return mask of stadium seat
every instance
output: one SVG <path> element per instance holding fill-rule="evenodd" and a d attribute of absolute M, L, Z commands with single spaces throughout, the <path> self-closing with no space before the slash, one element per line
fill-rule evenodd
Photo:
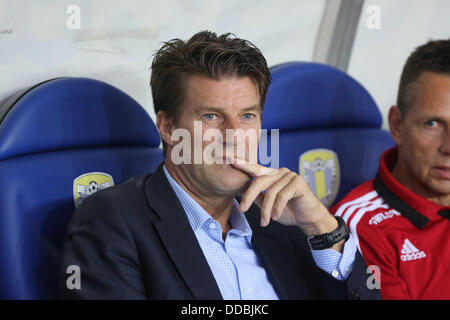
<path fill-rule="evenodd" d="M 46 81 L 4 100 L 0 106 L 0 299 L 57 299 L 57 280 L 62 246 L 68 222 L 76 206 L 92 193 L 110 186 L 122 183 L 131 177 L 153 172 L 163 160 L 158 131 L 145 110 L 132 98 L 115 87 L 100 81 L 84 78 L 60 78 Z"/>
<path fill-rule="evenodd" d="M 271 67 L 272 82 L 269 87 L 263 113 L 263 129 L 267 129 L 269 137 L 267 147 L 273 154 L 263 161 L 260 156 L 260 163 L 274 167 L 286 167 L 302 175 L 322 202 L 329 208 L 351 190 L 363 182 L 375 177 L 378 167 L 379 157 L 383 151 L 394 145 L 389 132 L 381 129 L 382 117 L 376 104 L 368 92 L 356 81 L 348 75 L 330 66 L 314 63 L 291 62 Z M 279 159 L 273 158 L 277 151 L 276 146 L 271 147 L 271 141 L 278 132 L 270 129 L 279 129 Z M 263 163 L 271 159 L 271 163 Z"/>

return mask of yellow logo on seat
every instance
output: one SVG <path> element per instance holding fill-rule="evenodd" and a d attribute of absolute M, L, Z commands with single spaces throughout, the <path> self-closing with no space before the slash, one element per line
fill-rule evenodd
<path fill-rule="evenodd" d="M 326 149 L 313 149 L 302 154 L 299 159 L 299 171 L 310 187 L 323 204 L 328 208 L 334 201 L 338 193 L 340 182 L 340 169 L 337 155 L 334 151 Z"/>
<path fill-rule="evenodd" d="M 74 197 L 75 207 L 77 207 L 89 196 L 100 190 L 113 186 L 114 184 L 112 176 L 106 173 L 98 172 L 90 172 L 82 175 L 76 178 L 73 183 L 73 191 Z"/>

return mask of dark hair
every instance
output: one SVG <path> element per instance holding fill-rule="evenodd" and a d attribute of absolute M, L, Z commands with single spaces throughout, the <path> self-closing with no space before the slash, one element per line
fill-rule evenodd
<path fill-rule="evenodd" d="M 249 77 L 257 84 L 260 97 L 260 104 L 262 108 L 271 78 L 270 73 L 266 60 L 259 49 L 250 42 L 236 37 L 234 34 L 228 33 L 218 36 L 214 32 L 206 31 L 201 31 L 186 41 L 175 39 L 163 43 L 162 47 L 154 54 L 150 84 L 152 92 L 154 108 L 156 115 L 159 111 L 163 111 L 176 122 L 180 107 L 183 103 L 185 96 L 185 88 L 189 77 L 193 75 L 200 75 L 218 80 L 222 77 L 230 76 Z M 164 154 L 166 147 L 163 141 Z"/>
<path fill-rule="evenodd" d="M 415 97 L 415 85 L 417 80 L 422 74 L 424 72 L 428 71 L 437 73 L 450 75 L 450 39 L 445 40 L 439 40 L 431 41 L 415 49 L 415 50 L 408 58 L 402 72 L 398 92 L 397 105 L 401 112 L 403 117 L 405 116 L 413 104 Z"/>

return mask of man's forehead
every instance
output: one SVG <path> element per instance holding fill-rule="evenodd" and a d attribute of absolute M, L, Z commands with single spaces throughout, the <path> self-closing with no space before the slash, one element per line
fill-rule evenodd
<path fill-rule="evenodd" d="M 445 73 L 441 73 L 430 71 L 425 71 L 418 77 L 417 82 L 421 87 L 434 87 L 438 86 L 440 90 L 444 90 L 448 93 L 450 89 L 449 85 L 450 83 L 450 75 Z"/>
<path fill-rule="evenodd" d="M 418 79 L 414 88 L 415 94 L 412 110 L 416 113 L 427 114 L 439 114 L 450 117 L 450 75 L 442 74 L 431 72 L 424 72 Z"/>
<path fill-rule="evenodd" d="M 200 75 L 192 75 L 187 79 L 187 83 L 186 88 L 191 91 L 200 91 L 206 94 L 210 94 L 228 91 L 233 91 L 239 93 L 243 91 L 248 91 L 258 95 L 258 85 L 253 79 L 248 76 L 223 76 L 218 79 L 214 79 L 206 76 Z M 206 88 L 210 89 L 207 91 L 203 90 Z"/>
<path fill-rule="evenodd" d="M 189 78 L 186 88 L 185 103 L 196 109 L 210 110 L 215 109 L 225 111 L 231 108 L 244 109 L 254 109 L 261 108 L 260 103 L 260 98 L 256 83 L 248 77 L 225 77 L 217 80 L 208 78 L 204 76 L 193 76 Z"/>

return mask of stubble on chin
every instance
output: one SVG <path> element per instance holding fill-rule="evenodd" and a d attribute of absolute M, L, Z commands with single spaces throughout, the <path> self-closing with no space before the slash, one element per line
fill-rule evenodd
<path fill-rule="evenodd" d="M 213 183 L 218 184 L 219 189 L 222 189 L 223 193 L 229 195 L 234 194 L 234 195 L 246 190 L 251 181 L 251 177 L 247 174 L 231 167 L 227 169 L 220 173 L 216 170 L 215 173 L 211 178 Z"/>

